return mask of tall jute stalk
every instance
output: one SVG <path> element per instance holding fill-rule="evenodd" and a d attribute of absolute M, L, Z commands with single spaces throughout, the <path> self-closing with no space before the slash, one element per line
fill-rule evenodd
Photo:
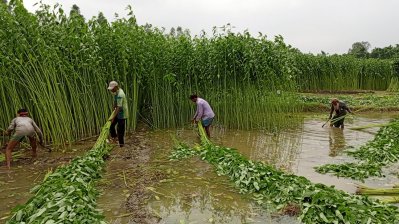
<path fill-rule="evenodd" d="M 128 129 L 134 130 L 139 120 L 144 121 L 154 128 L 175 128 L 187 124 L 194 111 L 194 106 L 188 99 L 189 95 L 195 93 L 209 101 L 217 115 L 215 123 L 231 128 L 251 129 L 258 128 L 263 129 L 297 125 L 288 118 L 302 109 L 295 92 L 299 89 L 364 88 L 385 89 L 392 79 L 385 61 L 355 59 L 348 57 L 333 56 L 329 57 L 304 55 L 285 43 L 281 35 L 269 40 L 265 36 L 253 37 L 248 32 L 234 33 L 227 27 L 214 31 L 212 35 L 191 36 L 189 31 L 179 29 L 171 33 L 150 25 L 138 25 L 133 13 L 128 6 L 128 18 L 119 18 L 110 23 L 101 15 L 87 21 L 77 12 L 65 13 L 58 5 L 53 7 L 42 5 L 35 14 L 27 12 L 20 0 L 15 0 L 8 4 L 0 3 L 0 99 L 3 105 L 0 109 L 0 125 L 5 127 L 20 107 L 26 107 L 43 130 L 47 141 L 57 144 L 68 144 L 80 138 L 96 134 L 106 116 L 105 112 L 112 108 L 112 97 L 105 88 L 110 80 L 117 80 L 127 95 L 129 108 Z"/>

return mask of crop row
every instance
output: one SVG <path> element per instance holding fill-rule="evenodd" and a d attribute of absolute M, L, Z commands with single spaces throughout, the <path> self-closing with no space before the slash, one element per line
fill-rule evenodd
<path fill-rule="evenodd" d="M 171 154 L 171 159 L 181 159 L 197 155 L 214 166 L 218 174 L 228 176 L 235 184 L 241 193 L 250 193 L 258 203 L 268 208 L 272 207 L 278 210 L 282 209 L 293 204 L 299 206 L 300 210 L 299 219 L 305 223 L 395 223 L 399 221 L 399 212 L 397 207 L 381 203 L 365 196 L 353 195 L 322 184 L 315 184 L 303 177 L 285 173 L 276 169 L 271 166 L 249 160 L 233 149 L 214 145 L 202 134 L 202 144 L 192 148 L 180 143 L 176 146 L 175 151 Z"/>
<path fill-rule="evenodd" d="M 359 148 L 358 150 L 345 152 L 349 155 L 353 157 L 359 161 L 339 164 L 326 164 L 315 168 L 317 172 L 325 174 L 328 173 L 341 177 L 346 177 L 358 180 L 363 180 L 369 177 L 374 176 L 380 177 L 383 176 L 382 169 L 383 167 L 396 162 L 399 161 L 399 120 L 395 119 L 387 126 L 381 128 L 376 135 L 375 138 Z"/>
<path fill-rule="evenodd" d="M 23 205 L 17 206 L 14 210 L 13 216 L 8 220 L 7 224 L 36 223 L 50 224 L 57 223 L 104 223 L 104 218 L 101 213 L 96 207 L 96 199 L 98 192 L 95 187 L 96 180 L 100 178 L 104 163 L 104 158 L 109 152 L 111 148 L 105 143 L 109 132 L 110 122 L 109 120 L 102 129 L 100 136 L 92 149 L 83 156 L 73 159 L 70 164 L 57 169 L 52 173 L 47 174 L 44 181 L 30 191 L 35 195 Z"/>

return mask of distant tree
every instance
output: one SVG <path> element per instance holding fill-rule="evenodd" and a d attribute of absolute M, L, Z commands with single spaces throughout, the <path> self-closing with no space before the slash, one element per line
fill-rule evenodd
<path fill-rule="evenodd" d="M 7 4 L 7 0 L 3 0 L 3 3 Z"/>
<path fill-rule="evenodd" d="M 356 42 L 353 44 L 351 49 L 349 49 L 348 54 L 351 55 L 352 55 L 358 58 L 366 58 L 369 56 L 369 52 L 368 51 L 370 47 L 371 46 L 369 42 L 363 41 L 361 42 Z"/>
<path fill-rule="evenodd" d="M 389 59 L 395 58 L 399 58 L 399 46 L 398 44 L 395 46 L 390 46 L 382 48 L 376 48 L 371 51 L 370 56 L 372 58 Z"/>

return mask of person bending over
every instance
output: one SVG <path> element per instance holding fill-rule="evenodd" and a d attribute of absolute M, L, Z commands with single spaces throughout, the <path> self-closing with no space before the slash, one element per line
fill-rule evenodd
<path fill-rule="evenodd" d="M 211 107 L 207 101 L 201 98 L 200 98 L 196 95 L 190 95 L 190 100 L 195 103 L 196 103 L 197 107 L 196 113 L 195 114 L 192 120 L 193 123 L 196 123 L 201 120 L 202 125 L 205 129 L 208 138 L 210 138 L 210 127 L 215 116 L 215 115 Z"/>
<path fill-rule="evenodd" d="M 14 132 L 10 139 L 10 140 L 6 148 L 6 153 L 5 151 L 6 159 L 6 164 L 9 169 L 11 166 L 12 152 L 19 142 L 20 143 L 24 138 L 24 137 L 28 137 L 32 148 L 32 157 L 36 157 L 37 155 L 36 151 L 37 147 L 36 132 L 39 137 L 39 144 L 43 146 L 43 136 L 42 132 L 36 124 L 33 119 L 28 116 L 29 114 L 26 109 L 19 109 L 17 112 L 17 117 L 12 120 L 11 123 L 5 132 L 8 135 Z"/>

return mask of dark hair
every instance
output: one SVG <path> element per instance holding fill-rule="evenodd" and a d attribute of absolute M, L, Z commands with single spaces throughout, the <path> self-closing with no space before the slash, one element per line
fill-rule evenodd
<path fill-rule="evenodd" d="M 18 114 L 23 113 L 27 113 L 28 111 L 24 108 L 22 108 L 17 111 Z"/>
<path fill-rule="evenodd" d="M 195 94 L 191 95 L 190 94 L 190 99 L 194 99 L 199 97 Z"/>

